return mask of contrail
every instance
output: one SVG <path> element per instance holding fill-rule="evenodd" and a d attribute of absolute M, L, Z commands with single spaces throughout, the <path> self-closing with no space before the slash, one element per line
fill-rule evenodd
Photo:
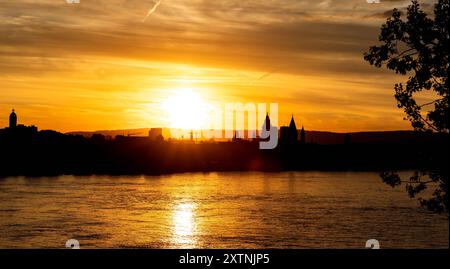
<path fill-rule="evenodd" d="M 265 73 L 259 77 L 249 82 L 249 85 L 253 85 L 254 83 L 263 79 L 275 73 L 276 73 L 277 70 L 275 70 L 277 69 L 273 70 L 269 72 Z"/>
<path fill-rule="evenodd" d="M 160 4 L 162 0 L 159 0 L 149 11 L 142 21 L 142 22 L 146 22 L 145 21 L 157 8 Z"/>
<path fill-rule="evenodd" d="M 271 71 L 271 72 L 266 73 L 259 77 L 257 80 L 260 80 L 273 74 L 274 72 L 275 74 L 275 71 Z"/>

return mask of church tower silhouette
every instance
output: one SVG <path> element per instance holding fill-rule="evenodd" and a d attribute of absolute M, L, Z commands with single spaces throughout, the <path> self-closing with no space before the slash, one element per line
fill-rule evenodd
<path fill-rule="evenodd" d="M 298 132 L 295 121 L 293 116 L 292 114 L 291 120 L 289 126 L 289 140 L 291 140 L 293 142 L 298 140 Z"/>

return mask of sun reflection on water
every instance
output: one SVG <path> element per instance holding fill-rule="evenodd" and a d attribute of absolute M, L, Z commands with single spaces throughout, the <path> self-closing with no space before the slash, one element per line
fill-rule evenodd
<path fill-rule="evenodd" d="M 181 246 L 187 248 L 193 248 L 196 244 L 196 240 L 194 236 L 195 231 L 196 227 L 195 218 L 195 204 L 186 202 L 175 205 L 172 212 L 172 243 L 178 246 Z"/>

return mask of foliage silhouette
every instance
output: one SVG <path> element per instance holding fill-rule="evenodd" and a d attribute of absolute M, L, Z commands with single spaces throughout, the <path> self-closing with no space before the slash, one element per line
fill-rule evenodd
<path fill-rule="evenodd" d="M 385 67 L 401 75 L 408 75 L 406 85 L 399 83 L 394 86 L 396 100 L 399 108 L 403 108 L 407 118 L 411 122 L 412 126 L 416 131 L 437 132 L 443 135 L 443 139 L 449 139 L 449 49 L 449 0 L 439 0 L 434 7 L 434 16 L 428 16 L 422 9 L 418 2 L 414 1 L 408 6 L 405 21 L 399 10 L 394 9 L 392 15 L 381 27 L 379 38 L 381 45 L 377 46 L 371 46 L 364 55 L 364 59 L 376 67 Z M 449 210 L 448 183 L 449 175 L 447 165 L 434 169 L 423 169 L 414 173 L 406 182 L 406 190 L 413 199 L 426 189 L 431 184 L 436 188 L 431 198 L 427 199 L 419 197 L 420 203 L 433 212 L 448 214 Z M 389 171 L 381 174 L 383 181 L 394 187 L 399 185 L 403 182 L 398 174 L 394 171 Z M 434 100 L 421 104 L 416 101 L 419 92 L 424 92 L 434 96 Z M 423 166 L 427 167 L 428 163 L 436 162 L 439 154 L 430 154 Z M 448 150 L 448 148 L 434 148 L 433 153 Z"/>

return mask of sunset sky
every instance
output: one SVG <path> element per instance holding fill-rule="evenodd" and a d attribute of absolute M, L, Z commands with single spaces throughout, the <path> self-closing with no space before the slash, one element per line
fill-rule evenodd
<path fill-rule="evenodd" d="M 407 80 L 382 69 L 376 69 L 363 60 L 363 53 L 371 45 L 376 44 L 379 28 L 394 6 L 404 10 L 410 1 L 382 0 L 380 4 L 369 4 L 365 0 L 161 0 L 80 0 L 81 4 L 68 4 L 63 0 L 0 0 L 0 129 L 8 124 L 8 116 L 12 108 L 16 109 L 20 123 L 37 125 L 41 129 L 53 129 L 61 131 L 118 129 L 169 126 L 170 122 L 161 104 L 186 90 L 194 92 L 206 103 L 219 105 L 229 102 L 278 102 L 280 113 L 279 124 L 288 124 L 292 112 L 299 126 L 304 125 L 306 129 L 345 132 L 357 131 L 410 129 L 410 123 L 404 120 L 402 110 L 397 108 L 393 93 L 393 83 Z M 426 10 L 431 10 L 434 1 L 422 1 Z"/>

